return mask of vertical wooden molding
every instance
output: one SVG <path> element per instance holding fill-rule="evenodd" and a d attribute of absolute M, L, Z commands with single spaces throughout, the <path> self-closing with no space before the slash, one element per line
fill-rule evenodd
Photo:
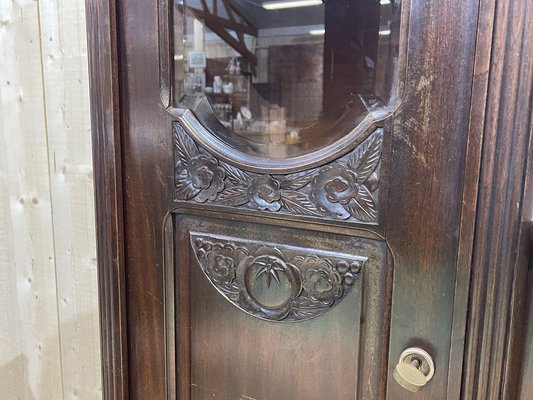
<path fill-rule="evenodd" d="M 461 387 L 457 382 L 461 382 L 463 373 L 463 362 L 465 347 L 466 323 L 468 315 L 469 294 L 471 275 L 471 265 L 476 219 L 477 203 L 484 123 L 486 112 L 486 104 L 491 56 L 492 37 L 494 17 L 494 5 L 490 7 L 485 3 L 480 7 L 477 22 L 477 31 L 471 97 L 467 149 L 466 148 L 465 176 L 463 186 L 463 201 L 457 260 L 457 270 L 454 300 L 454 314 L 452 328 L 452 337 L 450 353 L 450 363 L 448 369 L 448 382 L 447 397 L 451 399 L 460 399 Z"/>
<path fill-rule="evenodd" d="M 159 54 L 159 69 L 160 91 L 161 101 L 165 107 L 169 107 L 172 102 L 172 90 L 173 68 L 173 33 L 171 28 L 172 26 L 172 10 L 174 6 L 173 1 L 165 0 L 158 0 L 158 22 L 159 28 L 158 32 Z"/>
<path fill-rule="evenodd" d="M 533 45 L 533 0 L 502 1 L 492 0 L 481 0 L 480 31 L 493 23 L 490 66 L 486 73 L 488 84 L 486 102 L 481 108 L 484 121 L 475 235 L 473 246 L 470 300 L 462 392 L 461 399 L 514 399 L 520 363 L 519 344 L 518 338 L 522 323 L 522 301 L 525 288 L 527 264 L 525 253 L 527 226 L 523 213 L 525 202 L 525 182 L 531 133 L 533 58 L 530 50 Z M 483 52 L 485 38 L 477 42 Z M 480 90 L 485 91 L 484 86 L 480 84 Z"/>
<path fill-rule="evenodd" d="M 123 243 L 123 215 L 121 149 L 117 39 L 116 0 L 86 0 L 87 25 L 92 124 L 93 150 L 95 182 L 98 263 L 101 324 L 101 341 L 103 372 L 103 399 L 123 400 L 128 398 L 126 306 L 125 261 Z"/>

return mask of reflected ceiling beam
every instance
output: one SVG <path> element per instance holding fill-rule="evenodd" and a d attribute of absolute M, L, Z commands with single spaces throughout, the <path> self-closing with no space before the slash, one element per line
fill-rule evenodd
<path fill-rule="evenodd" d="M 231 22 L 235 23 L 236 20 L 233 11 L 231 4 L 228 0 L 222 0 L 225 9 Z M 244 38 L 243 31 L 239 30 L 235 31 L 239 39 L 239 41 L 244 42 Z M 213 0 L 213 3 L 216 4 L 218 0 Z M 255 34 L 251 34 L 257 36 L 257 28 Z M 249 25 L 244 25 L 247 26 Z"/>
<path fill-rule="evenodd" d="M 196 19 L 202 20 L 205 23 L 209 22 L 217 25 L 225 29 L 229 29 L 234 31 L 238 34 L 246 34 L 254 36 L 257 36 L 258 32 L 256 28 L 246 25 L 230 20 L 225 19 L 210 13 L 205 12 L 194 8 L 188 7 Z"/>
<path fill-rule="evenodd" d="M 202 6 L 202 10 L 187 6 L 187 8 L 196 19 L 203 21 L 206 27 L 215 33 L 225 42 L 235 50 L 253 66 L 257 66 L 257 57 L 247 48 L 244 36 L 245 34 L 257 37 L 258 31 L 242 13 L 233 6 L 229 0 L 212 0 L 212 9 L 210 10 L 207 4 L 206 0 L 199 0 Z M 228 18 L 219 14 L 221 10 L 218 6 L 218 1 L 221 1 Z M 235 32 L 237 37 L 228 32 L 228 30 Z"/>
<path fill-rule="evenodd" d="M 241 12 L 238 8 L 233 5 L 230 0 L 223 0 L 223 2 L 228 4 L 228 7 L 230 7 L 232 11 L 232 13 L 236 14 L 243 22 L 252 27 L 257 30 L 254 26 L 254 24 L 249 20 L 245 14 Z M 253 36 L 257 36 L 257 32 L 256 34 Z"/>

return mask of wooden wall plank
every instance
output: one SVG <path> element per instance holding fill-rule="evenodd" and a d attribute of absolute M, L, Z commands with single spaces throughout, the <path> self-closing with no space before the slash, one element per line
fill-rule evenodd
<path fill-rule="evenodd" d="M 63 387 L 66 398 L 96 399 L 101 397 L 101 391 L 99 338 L 98 291 L 96 271 L 96 253 L 93 197 L 93 176 L 91 150 L 87 49 L 84 0 L 56 0 L 39 2 L 40 16 L 43 72 L 50 167 L 51 188 L 57 276 L 58 308 L 60 323 Z"/>
<path fill-rule="evenodd" d="M 0 59 L 2 119 L 1 129 L 4 172 L 7 178 L 7 193 L 9 197 L 10 229 L 12 248 L 12 263 L 15 267 L 21 354 L 25 364 L 25 399 L 59 399 L 63 397 L 61 382 L 61 359 L 59 341 L 59 325 L 57 311 L 52 220 L 50 205 L 50 183 L 48 175 L 48 160 L 40 52 L 38 16 L 38 4 L 31 0 L 21 0 L 12 2 L 1 2 L 0 9 L 3 25 L 0 31 L 1 55 Z M 10 305 L 6 312 L 12 312 L 17 308 Z"/>
<path fill-rule="evenodd" d="M 19 311 L 17 295 L 16 266 L 14 262 L 12 233 L 11 229 L 10 202 L 7 166 L 4 155 L 5 144 L 4 135 L 0 133 L 0 289 L 0 303 L 5 311 L 0 314 L 0 387 L 4 396 L 9 399 L 25 399 L 26 384 L 25 367 L 25 360 L 22 352 L 19 319 Z M 2 109 L 0 106 L 0 121 L 3 121 L 2 114 Z"/>

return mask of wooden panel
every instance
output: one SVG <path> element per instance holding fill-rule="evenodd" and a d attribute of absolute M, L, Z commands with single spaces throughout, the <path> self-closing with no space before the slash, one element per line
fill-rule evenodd
<path fill-rule="evenodd" d="M 386 245 L 383 241 L 347 235 L 283 228 L 269 225 L 268 219 L 257 218 L 252 224 L 221 219 L 195 218 L 176 214 L 176 264 L 177 296 L 176 309 L 180 399 L 204 400 L 215 396 L 227 399 L 323 399 L 329 396 L 337 399 L 382 398 L 385 384 L 379 373 L 386 365 L 385 349 L 388 326 L 389 277 L 392 272 Z M 279 262 L 279 271 L 268 287 L 268 279 L 261 279 L 256 270 L 268 255 Z M 218 275 L 217 263 L 219 259 L 231 260 L 235 275 L 230 281 Z M 318 270 L 323 271 L 332 289 L 323 282 L 320 294 L 310 282 Z M 284 289 L 302 288 L 287 297 Z M 320 300 L 312 299 L 313 294 L 324 296 Z M 293 299 L 280 306 L 280 299 Z M 172 296 L 175 290 L 169 290 L 168 295 Z"/>
<path fill-rule="evenodd" d="M 39 3 L 39 16 L 41 37 L 46 123 L 52 203 L 52 220 L 53 224 L 61 346 L 62 374 L 64 396 L 85 399 L 101 398 L 101 385 L 98 298 L 97 291 L 93 180 L 91 149 L 89 99 L 86 47 L 85 10 L 83 0 L 56 0 Z"/>
<path fill-rule="evenodd" d="M 7 147 L 4 135 L 4 126 L 0 130 L 0 288 L 0 302 L 7 311 L 3 313 L 0 323 L 0 385 L 4 395 L 11 399 L 26 399 L 26 393 L 27 389 L 25 371 L 27 360 L 23 354 L 20 331 L 20 317 L 18 297 L 16 264 L 13 252 L 14 246 L 12 234 L 11 209 L 9 188 L 8 169 L 5 151 Z M 3 121 L 3 107 L 0 107 L 0 121 Z"/>
<path fill-rule="evenodd" d="M 58 319 L 56 299 L 56 283 L 50 188 L 43 93 L 38 16 L 38 4 L 29 0 L 1 4 L 2 19 L 6 24 L 1 31 L 2 53 L 2 79 L 1 86 L 2 121 L 1 130 L 4 173 L 7 179 L 8 190 L 2 194 L 9 202 L 9 222 L 13 257 L 7 267 L 15 268 L 17 299 L 18 304 L 7 306 L 8 310 L 18 310 L 20 345 L 20 353 L 10 359 L 2 359 L 3 368 L 9 369 L 13 359 L 22 358 L 24 365 L 24 374 L 16 378 L 10 385 L 22 385 L 24 398 L 30 399 L 43 398 L 63 398 L 61 379 L 61 362 Z"/>
<path fill-rule="evenodd" d="M 174 123 L 173 129 L 176 145 L 176 186 L 175 199 L 179 201 L 192 201 L 201 202 L 207 205 L 216 204 L 221 206 L 239 208 L 243 211 L 256 210 L 273 216 L 278 214 L 295 217 L 316 217 L 320 220 L 346 221 L 378 225 L 380 208 L 379 201 L 379 190 L 383 183 L 380 179 L 381 175 L 381 161 L 383 150 L 383 129 L 378 128 L 368 133 L 357 147 L 346 155 L 331 162 L 321 169 L 310 169 L 291 174 L 258 174 L 247 171 L 245 166 L 232 166 L 221 161 L 203 148 L 196 145 L 181 123 Z M 326 186 L 336 179 L 344 179 L 350 189 L 342 192 L 341 196 L 345 196 L 341 202 L 327 200 Z M 204 168 L 214 175 L 205 191 L 194 187 L 194 180 L 199 178 Z M 270 190 L 270 196 L 262 198 L 264 190 Z"/>
<path fill-rule="evenodd" d="M 2 54 L 0 58 L 0 193 L 0 284 L 4 316 L 0 321 L 0 383 L 2 398 L 23 400 L 76 398 L 83 399 L 100 399 L 101 392 L 94 223 L 86 54 L 83 1 L 58 1 L 45 2 L 23 1 L 3 3 L 0 7 Z"/>

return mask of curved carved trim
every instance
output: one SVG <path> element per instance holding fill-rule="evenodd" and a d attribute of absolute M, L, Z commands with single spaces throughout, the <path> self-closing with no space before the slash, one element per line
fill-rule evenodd
<path fill-rule="evenodd" d="M 179 123 L 175 122 L 173 126 L 176 150 L 175 183 L 176 187 L 175 199 L 272 212 L 305 216 L 314 216 L 337 220 L 346 220 L 369 224 L 378 224 L 378 209 L 377 205 L 383 137 L 383 131 L 380 127 L 352 151 L 344 156 L 324 166 L 290 174 L 262 174 L 246 171 L 219 160 L 196 144 Z"/>
<path fill-rule="evenodd" d="M 191 233 L 191 244 L 199 264 L 206 276 L 216 289 L 230 302 L 250 315 L 264 320 L 290 322 L 304 321 L 324 314 L 337 304 L 350 292 L 356 281 L 367 258 L 362 256 L 354 256 L 260 242 L 251 243 L 240 239 Z"/>
<path fill-rule="evenodd" d="M 365 136 L 377 126 L 381 125 L 391 114 L 391 110 L 387 108 L 383 110 L 374 110 L 370 112 L 349 132 L 332 143 L 300 155 L 281 158 L 270 158 L 255 153 L 255 149 L 245 140 L 234 134 L 222 125 L 214 115 L 206 98 L 187 95 L 181 98 L 178 108 L 168 109 L 169 113 L 175 117 L 184 128 L 187 133 L 203 148 L 215 156 L 220 160 L 234 164 L 245 166 L 247 170 L 262 173 L 281 173 L 298 172 L 306 169 L 313 168 L 343 156 L 363 140 Z M 246 151 L 238 149 L 246 147 Z"/>

